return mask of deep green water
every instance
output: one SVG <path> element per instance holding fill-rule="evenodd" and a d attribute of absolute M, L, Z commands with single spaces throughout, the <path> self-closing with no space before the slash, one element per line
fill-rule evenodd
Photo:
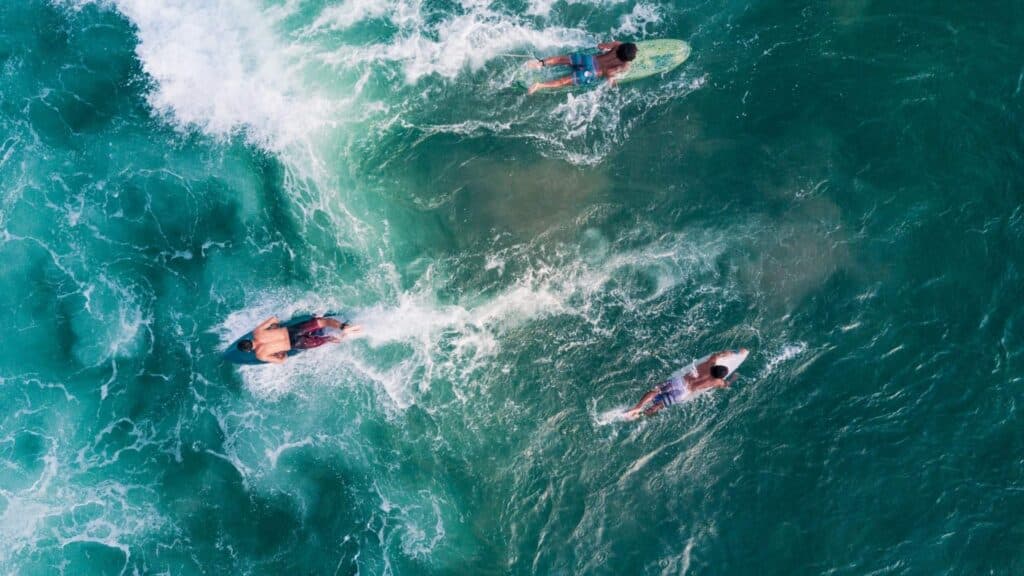
<path fill-rule="evenodd" d="M 1008 574 L 1024 574 L 1024 12 L 1019 2 L 683 2 L 331 0 L 116 0 L 93 2 L 25 0 L 0 3 L 0 323 L 0 572 L 15 574 Z M 550 53 L 611 38 L 685 38 L 694 48 L 690 61 L 667 76 L 608 90 L 527 97 L 510 83 L 516 52 Z M 366 327 L 365 338 L 299 356 L 284 367 L 235 368 L 219 361 L 219 350 L 265 317 L 340 310 Z M 692 358 L 733 345 L 753 350 L 737 385 L 633 425 L 608 417 Z"/>

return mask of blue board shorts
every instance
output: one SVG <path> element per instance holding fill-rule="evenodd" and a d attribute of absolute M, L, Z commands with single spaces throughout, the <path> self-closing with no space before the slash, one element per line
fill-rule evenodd
<path fill-rule="evenodd" d="M 680 375 L 673 378 L 663 383 L 658 386 L 660 392 L 653 400 L 654 404 L 661 404 L 668 406 L 677 403 L 685 397 L 688 391 L 684 378 Z"/>
<path fill-rule="evenodd" d="M 577 86 L 587 85 L 598 81 L 596 57 L 593 55 L 576 53 L 570 55 L 570 65 L 573 70 L 572 74 L 573 84 Z"/>

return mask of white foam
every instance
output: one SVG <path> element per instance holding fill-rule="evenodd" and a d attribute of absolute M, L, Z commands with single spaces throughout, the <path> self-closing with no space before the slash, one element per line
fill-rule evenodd
<path fill-rule="evenodd" d="M 545 17 L 549 17 L 556 4 L 563 3 L 569 5 L 588 5 L 598 7 L 602 7 L 624 3 L 627 0 L 529 0 L 529 5 L 527 9 L 527 14 Z"/>
<path fill-rule="evenodd" d="M 7 500 L 7 506 L 0 518 L 0 562 L 5 562 L 33 543 L 37 532 L 45 519 L 55 512 L 54 506 L 48 503 L 50 487 L 57 475 L 59 464 L 56 455 L 56 445 L 51 441 L 49 452 L 43 457 L 45 465 L 40 475 L 30 487 L 20 493 L 12 493 L 0 488 L 0 492 Z"/>
<path fill-rule="evenodd" d="M 693 79 L 682 76 L 678 79 L 651 81 L 646 90 L 638 91 L 631 84 L 615 87 L 604 84 L 583 92 L 569 92 L 560 96 L 550 94 L 530 97 L 536 108 L 527 108 L 526 130 L 519 126 L 517 136 L 536 142 L 544 155 L 562 158 L 573 164 L 587 166 L 598 165 L 626 139 L 633 125 L 642 120 L 644 113 L 675 99 L 681 98 L 705 85 L 706 77 Z M 551 106 L 546 99 L 553 99 L 561 99 Z"/>
<path fill-rule="evenodd" d="M 272 450 L 268 448 L 265 453 L 270 463 L 271 469 L 276 468 L 278 460 L 283 452 L 292 449 L 312 445 L 314 440 L 308 436 L 299 441 L 293 442 L 286 442 L 278 446 Z"/>
<path fill-rule="evenodd" d="M 83 308 L 72 315 L 70 323 L 77 339 L 72 350 L 76 358 L 85 366 L 97 366 L 118 357 L 130 356 L 138 352 L 141 347 L 144 329 L 148 327 L 151 320 L 140 304 L 133 290 L 117 283 L 101 272 L 93 282 L 88 284 L 81 293 L 85 300 Z"/>
<path fill-rule="evenodd" d="M 125 486 L 114 480 L 103 480 L 94 485 L 82 485 L 68 481 L 74 478 L 76 469 L 60 460 L 66 453 L 61 450 L 60 435 L 47 436 L 50 448 L 43 458 L 44 467 L 36 481 L 29 487 L 15 494 L 0 488 L 0 493 L 7 502 L 0 519 L 0 566 L 32 552 L 40 539 L 55 539 L 61 547 L 77 542 L 92 542 L 120 550 L 124 555 L 126 568 L 130 559 L 130 550 L 126 540 L 144 537 L 147 532 L 161 530 L 166 524 L 151 502 L 135 500 L 133 495 L 149 492 L 149 487 L 135 485 Z"/>
<path fill-rule="evenodd" d="M 379 48 L 384 59 L 402 62 L 408 83 L 412 83 L 427 75 L 436 74 L 452 79 L 466 69 L 477 70 L 500 54 L 512 52 L 538 53 L 564 47 L 590 43 L 590 36 L 583 31 L 560 27 L 535 29 L 508 16 L 483 9 L 442 21 L 430 35 L 418 30 L 391 44 Z"/>
<path fill-rule="evenodd" d="M 631 12 L 621 16 L 619 26 L 612 31 L 611 35 L 615 38 L 620 38 L 629 37 L 633 38 L 640 37 L 646 37 L 649 33 L 649 28 L 653 25 L 661 22 L 661 14 L 658 5 L 639 2 L 633 7 Z"/>
<path fill-rule="evenodd" d="M 593 416 L 594 423 L 599 426 L 604 426 L 615 423 L 636 421 L 637 417 L 626 414 L 630 406 L 623 405 L 611 409 Z"/>
<path fill-rule="evenodd" d="M 9 561 L 35 540 L 34 536 L 43 520 L 53 512 L 51 506 L 32 499 L 13 497 L 8 500 L 6 508 L 0 518 L 0 549 L 0 563 L 5 563 Z"/>
<path fill-rule="evenodd" d="M 136 27 L 138 39 L 136 53 L 146 73 L 155 82 L 148 98 L 150 105 L 181 128 L 197 128 L 210 135 L 223 138 L 243 133 L 252 143 L 278 152 L 321 129 L 332 120 L 336 106 L 330 98 L 320 96 L 304 79 L 302 46 L 280 41 L 277 26 L 286 13 L 267 11 L 247 0 L 113 0 L 113 4 Z"/>
<path fill-rule="evenodd" d="M 456 384 L 455 393 L 461 396 L 460 388 L 473 385 L 478 370 L 492 366 L 507 333 L 525 323 L 554 315 L 574 315 L 600 325 L 600 319 L 589 317 L 600 310 L 599 299 L 608 297 L 609 281 L 623 274 L 642 274 L 652 281 L 635 294 L 616 286 L 616 300 L 633 309 L 655 300 L 697 274 L 707 273 L 725 245 L 718 238 L 702 235 L 676 235 L 667 235 L 646 246 L 609 255 L 592 265 L 580 260 L 575 246 L 566 246 L 552 263 L 534 263 L 529 246 L 520 246 L 512 251 L 490 254 L 488 259 L 516 266 L 517 272 L 509 285 L 487 297 L 471 296 L 459 302 L 440 303 L 437 296 L 449 277 L 437 263 L 427 265 L 418 283 L 411 289 L 396 292 L 394 298 L 374 306 L 353 311 L 350 320 L 363 326 L 363 333 L 340 344 L 321 347 L 290 358 L 284 365 L 238 367 L 248 389 L 262 398 L 273 399 L 314 384 L 335 385 L 366 379 L 380 387 L 400 410 L 410 405 L 438 379 Z M 283 293 L 262 293 L 252 298 L 260 307 L 233 312 L 216 330 L 224 348 L 274 312 L 284 320 L 296 312 L 327 311 L 333 303 L 312 296 L 300 298 Z M 388 348 L 384 364 L 373 351 Z"/>
<path fill-rule="evenodd" d="M 320 31 L 326 29 L 338 31 L 346 29 L 361 21 L 371 18 L 379 18 L 390 12 L 396 12 L 396 5 L 391 3 L 379 0 L 346 0 L 339 4 L 328 6 L 321 11 L 309 29 L 310 32 Z"/>
<path fill-rule="evenodd" d="M 576 94 L 568 93 L 564 102 L 556 106 L 551 112 L 551 116 L 562 119 L 565 129 L 559 136 L 571 139 L 579 139 L 586 136 L 591 130 L 598 130 L 603 126 L 618 125 L 620 117 L 620 108 L 615 101 L 619 95 L 618 91 L 606 84 L 602 84 L 595 89 Z"/>
<path fill-rule="evenodd" d="M 380 501 L 378 508 L 383 518 L 370 522 L 380 526 L 377 535 L 380 545 L 386 549 L 396 540 L 404 555 L 416 558 L 425 558 L 430 556 L 437 544 L 443 540 L 446 534 L 441 506 L 442 501 L 436 494 L 426 491 L 411 493 L 400 491 L 391 491 L 382 487 L 375 480 L 374 489 Z M 385 553 L 384 558 L 386 567 L 389 554 Z M 432 524 L 431 528 L 420 527 Z M 390 573 L 390 568 L 384 571 Z"/>
<path fill-rule="evenodd" d="M 798 342 L 798 343 L 785 345 L 782 350 L 771 358 L 767 363 L 762 376 L 767 376 L 773 372 L 777 366 L 803 353 L 807 347 L 806 343 Z"/>
<path fill-rule="evenodd" d="M 356 313 L 354 319 L 364 326 L 364 340 L 373 348 L 401 342 L 409 347 L 411 357 L 388 372 L 379 375 L 390 396 L 409 403 L 416 396 L 408 391 L 429 390 L 431 379 L 442 378 L 456 382 L 468 382 L 476 369 L 490 364 L 501 349 L 505 334 L 522 324 L 554 315 L 570 315 L 588 318 L 594 309 L 595 300 L 606 296 L 605 291 L 610 280 L 622 272 L 639 266 L 654 279 L 653 289 L 636 295 L 619 292 L 620 302 L 632 308 L 657 300 L 680 283 L 705 270 L 721 254 L 722 246 L 717 240 L 669 235 L 650 245 L 613 255 L 592 266 L 578 260 L 575 249 L 565 253 L 557 264 L 530 265 L 518 272 L 512 284 L 485 300 L 439 305 L 434 297 L 433 278 L 446 278 L 429 266 L 419 287 L 398 296 L 397 305 L 382 304 Z M 493 256 L 502 260 L 519 260 L 527 255 L 507 253 Z"/>

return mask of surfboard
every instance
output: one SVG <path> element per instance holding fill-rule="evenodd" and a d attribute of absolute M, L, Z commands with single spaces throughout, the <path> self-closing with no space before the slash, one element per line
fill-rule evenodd
<path fill-rule="evenodd" d="M 246 352 L 239 350 L 237 346 L 240 341 L 253 338 L 253 334 L 251 331 L 234 341 L 222 354 L 222 358 L 227 361 L 235 364 L 248 365 L 254 365 L 265 364 L 265 362 L 257 359 L 253 351 Z M 305 322 L 317 316 L 307 314 L 294 317 L 287 321 L 280 323 L 280 326 L 285 328 Z M 293 349 L 288 352 L 288 358 L 305 351 L 298 349 Z M 335 315 L 322 316 L 328 318 L 334 318 L 343 322 L 345 321 Z"/>
<path fill-rule="evenodd" d="M 749 350 L 742 349 L 744 350 L 729 350 L 730 354 L 717 360 L 716 365 L 725 366 L 728 370 L 727 378 L 733 374 L 745 361 L 749 354 Z"/>
<path fill-rule="evenodd" d="M 729 355 L 721 357 L 716 361 L 716 365 L 724 366 L 729 370 L 725 378 L 730 377 L 745 361 L 749 354 L 748 350 L 735 349 L 726 351 Z M 683 368 L 673 373 L 669 378 L 682 378 L 688 375 L 692 377 L 697 376 L 697 367 L 707 361 L 711 357 L 711 353 L 692 362 Z"/>
<path fill-rule="evenodd" d="M 684 41 L 675 39 L 661 39 L 637 42 L 637 57 L 631 62 L 627 71 L 616 78 L 616 83 L 626 83 L 671 71 L 687 60 L 691 52 L 689 44 Z M 516 78 L 519 84 L 526 88 L 537 82 L 548 81 L 571 74 L 571 69 L 567 66 L 553 66 L 538 68 L 530 68 L 524 64 L 517 71 Z M 587 50 L 586 53 L 596 53 L 596 50 Z M 571 86 L 564 89 L 580 88 Z"/>
<path fill-rule="evenodd" d="M 717 359 L 716 365 L 725 366 L 728 370 L 725 378 L 731 377 L 745 361 L 749 355 L 749 350 L 743 349 L 727 350 L 728 354 Z M 711 353 L 703 357 L 693 361 L 684 367 L 672 373 L 665 382 L 674 381 L 682 385 L 687 376 L 696 377 L 698 373 L 696 368 L 710 359 Z M 687 389 L 677 403 L 690 399 L 695 393 Z M 622 413 L 621 419 L 629 421 L 639 418 L 639 414 L 631 416 Z M 611 411 L 601 416 L 608 421 L 612 421 Z"/>

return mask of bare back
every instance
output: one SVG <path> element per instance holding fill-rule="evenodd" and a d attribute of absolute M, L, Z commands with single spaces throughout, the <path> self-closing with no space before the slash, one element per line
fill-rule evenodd
<path fill-rule="evenodd" d="M 726 381 L 720 378 L 716 378 L 711 375 L 711 369 L 717 364 L 719 359 L 730 354 L 729 352 L 714 353 L 706 360 L 695 367 L 696 376 L 692 373 L 686 374 L 684 378 L 690 391 L 697 392 L 711 388 L 720 387 L 718 388 L 727 387 Z"/>
<path fill-rule="evenodd" d="M 287 329 L 277 325 L 277 318 L 270 318 L 253 331 L 253 350 L 257 359 L 265 362 L 278 363 L 283 363 L 287 353 L 291 348 L 290 339 Z"/>
<path fill-rule="evenodd" d="M 611 78 L 624 72 L 628 69 L 629 63 L 619 59 L 616 53 L 616 47 L 596 56 L 598 75 L 607 78 Z"/>

